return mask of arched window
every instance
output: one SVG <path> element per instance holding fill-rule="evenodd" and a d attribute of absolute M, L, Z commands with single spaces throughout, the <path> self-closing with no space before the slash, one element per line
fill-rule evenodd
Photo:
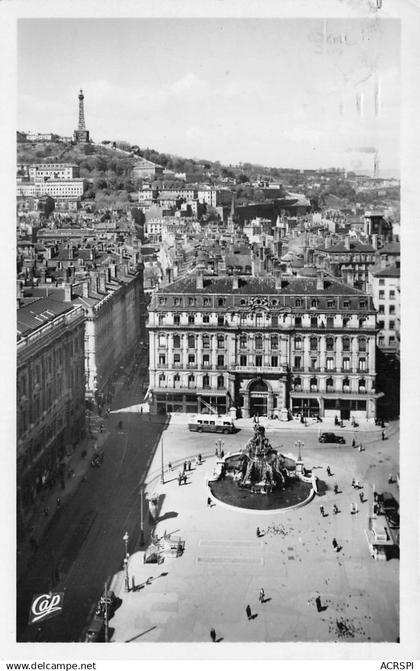
<path fill-rule="evenodd" d="M 208 349 L 210 346 L 210 336 L 207 334 L 203 334 L 202 339 L 202 345 L 204 349 Z"/>
<path fill-rule="evenodd" d="M 165 376 L 163 373 L 159 375 L 159 387 L 164 387 L 165 385 Z"/>
<path fill-rule="evenodd" d="M 301 307 L 302 305 L 302 300 L 300 299 L 296 299 L 295 302 L 295 306 L 297 307 Z"/>
<path fill-rule="evenodd" d="M 188 385 L 189 387 L 193 387 L 195 382 L 195 376 L 192 374 L 188 376 Z"/>
<path fill-rule="evenodd" d="M 318 304 L 318 300 L 316 299 L 312 299 L 311 302 L 311 307 L 315 307 L 316 308 Z"/>
<path fill-rule="evenodd" d="M 240 336 L 240 340 L 239 345 L 241 349 L 243 349 L 247 347 L 247 337 L 245 334 L 241 334 Z"/>
<path fill-rule="evenodd" d="M 180 376 L 177 372 L 174 376 L 174 382 L 179 382 L 180 380 Z"/>
<path fill-rule="evenodd" d="M 359 381 L 358 385 L 359 387 L 359 392 L 363 392 L 362 393 L 366 391 L 366 382 L 364 378 L 361 378 Z"/>
<path fill-rule="evenodd" d="M 296 377 L 295 379 L 294 377 L 294 389 L 299 391 L 300 389 L 301 391 L 301 379 L 300 377 Z"/>
<path fill-rule="evenodd" d="M 359 338 L 359 351 L 361 352 L 365 352 L 366 350 L 366 338 Z"/>
<path fill-rule="evenodd" d="M 317 391 L 318 387 L 318 382 L 316 377 L 312 377 L 310 380 L 310 390 L 313 391 Z"/>
<path fill-rule="evenodd" d="M 255 348 L 258 349 L 262 349 L 262 344 L 263 342 L 262 335 L 258 334 L 255 337 Z"/>
<path fill-rule="evenodd" d="M 329 351 L 333 351 L 334 349 L 334 338 L 332 337 L 327 337 L 326 340 L 326 350 Z"/>
<path fill-rule="evenodd" d="M 217 377 L 217 388 L 219 389 L 223 389 L 224 387 L 224 377 L 225 376 L 221 375 Z"/>
<path fill-rule="evenodd" d="M 178 335 L 174 335 L 173 338 L 173 347 L 175 348 L 179 348 L 180 346 L 180 336 Z"/>
<path fill-rule="evenodd" d="M 195 348 L 195 337 L 194 335 L 190 335 L 189 337 L 188 335 L 188 348 L 193 349 Z"/>
<path fill-rule="evenodd" d="M 350 338 L 348 337 L 343 337 L 342 342 L 342 347 L 343 351 L 350 351 Z"/>
<path fill-rule="evenodd" d="M 326 383 L 327 391 L 332 391 L 334 387 L 334 382 L 332 377 L 328 377 L 330 378 L 327 378 Z"/>
<path fill-rule="evenodd" d="M 218 301 L 218 306 L 220 307 L 224 306 L 225 302 L 225 299 L 223 298 L 219 298 Z"/>
<path fill-rule="evenodd" d="M 343 391 L 346 392 L 350 391 L 350 382 L 348 377 L 345 377 L 343 380 Z"/>
<path fill-rule="evenodd" d="M 317 351 L 318 349 L 318 338 L 314 337 L 311 337 L 310 340 L 310 349 L 313 351 Z"/>

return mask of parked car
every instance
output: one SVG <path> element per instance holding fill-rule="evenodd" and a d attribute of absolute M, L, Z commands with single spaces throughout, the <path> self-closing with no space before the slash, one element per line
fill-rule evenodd
<path fill-rule="evenodd" d="M 319 437 L 319 442 L 322 443 L 332 443 L 345 444 L 345 440 L 344 437 L 328 432 L 323 432 Z"/>

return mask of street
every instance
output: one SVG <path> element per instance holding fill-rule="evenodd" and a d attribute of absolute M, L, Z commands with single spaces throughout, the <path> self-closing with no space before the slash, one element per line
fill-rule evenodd
<path fill-rule="evenodd" d="M 140 511 L 139 483 L 144 475 L 164 427 L 163 421 L 156 418 L 150 422 L 148 415 L 142 415 L 138 412 L 115 412 L 115 410 L 129 408 L 139 401 L 137 379 L 130 390 L 121 384 L 113 403 L 111 414 L 104 420 L 105 428 L 109 433 L 104 443 L 105 462 L 98 468 L 89 467 L 86 482 L 81 481 L 74 494 L 61 507 L 52 518 L 37 551 L 33 555 L 28 570 L 18 585 L 17 624 L 17 641 L 78 641 L 91 610 L 103 591 L 105 581 L 119 569 L 124 556 L 123 536 L 126 530 L 130 536 L 128 551 L 132 552 L 138 547 Z M 51 589 L 65 592 L 63 614 L 43 623 L 41 629 L 27 626 L 30 603 L 33 594 L 47 592 Z M 123 423 L 122 432 L 117 431 L 120 419 Z"/>

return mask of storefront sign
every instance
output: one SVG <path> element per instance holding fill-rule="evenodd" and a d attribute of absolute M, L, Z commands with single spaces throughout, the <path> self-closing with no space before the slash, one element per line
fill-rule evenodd
<path fill-rule="evenodd" d="M 63 604 L 64 592 L 58 593 L 50 593 L 38 594 L 34 596 L 31 604 L 29 618 L 29 624 L 37 623 L 55 616 L 63 610 Z"/>

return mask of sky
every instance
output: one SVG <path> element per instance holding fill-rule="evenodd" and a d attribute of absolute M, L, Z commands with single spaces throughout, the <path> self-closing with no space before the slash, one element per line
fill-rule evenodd
<path fill-rule="evenodd" d="M 164 152 L 234 164 L 248 161 L 276 167 L 311 168 L 338 166 L 353 169 L 372 168 L 375 151 L 379 152 L 379 164 L 382 171 L 399 170 L 400 62 L 400 26 L 398 20 L 358 19 L 134 19 L 21 19 L 18 23 L 18 129 L 71 135 L 78 123 L 78 89 L 84 90 L 86 125 L 95 141 L 122 140 Z"/>

